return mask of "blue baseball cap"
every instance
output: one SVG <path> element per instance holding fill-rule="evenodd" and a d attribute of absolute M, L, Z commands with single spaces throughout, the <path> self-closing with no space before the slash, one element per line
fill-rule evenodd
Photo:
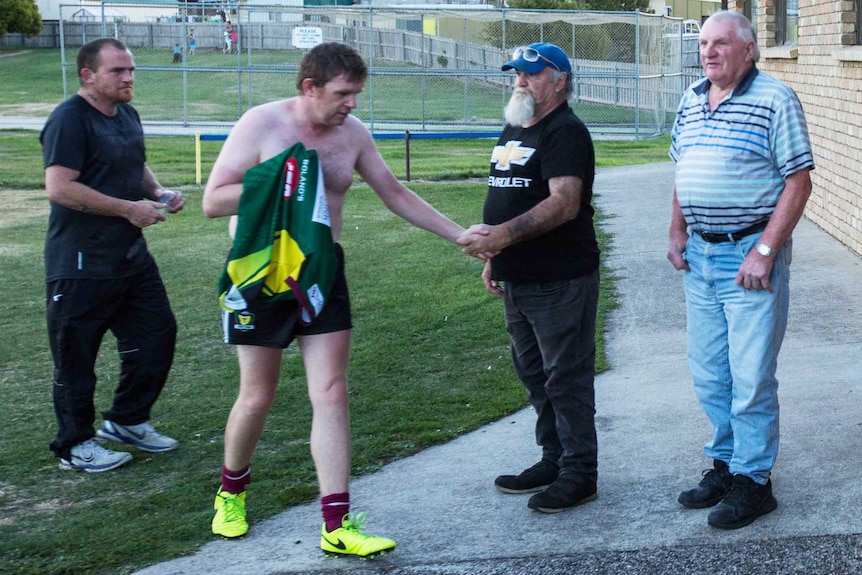
<path fill-rule="evenodd" d="M 555 44 L 544 43 L 533 43 L 528 46 L 514 49 L 513 59 L 502 66 L 503 71 L 513 69 L 530 74 L 540 73 L 544 68 L 548 67 L 571 75 L 571 64 L 564 51 Z"/>

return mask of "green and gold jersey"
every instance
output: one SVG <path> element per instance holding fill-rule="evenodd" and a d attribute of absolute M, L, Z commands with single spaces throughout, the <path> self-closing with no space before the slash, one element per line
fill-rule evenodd
<path fill-rule="evenodd" d="M 250 299 L 268 299 L 272 301 L 295 299 L 300 307 L 300 320 L 307 325 L 320 313 L 328 298 L 337 266 L 337 257 L 333 240 L 322 173 L 316 152 L 297 143 L 278 155 L 248 170 L 244 176 L 234 241 L 219 283 L 220 303 L 228 312 L 245 310 Z"/>

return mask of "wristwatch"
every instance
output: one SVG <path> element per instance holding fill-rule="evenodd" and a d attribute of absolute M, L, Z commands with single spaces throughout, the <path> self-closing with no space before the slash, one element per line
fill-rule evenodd
<path fill-rule="evenodd" d="M 773 257 L 774 253 L 773 249 L 767 245 L 763 243 L 758 243 L 755 247 L 759 254 L 765 257 Z"/>

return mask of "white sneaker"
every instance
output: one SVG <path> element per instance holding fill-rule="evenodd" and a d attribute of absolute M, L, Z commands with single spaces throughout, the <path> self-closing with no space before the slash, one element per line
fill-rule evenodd
<path fill-rule="evenodd" d="M 101 472 L 114 469 L 126 463 L 132 459 L 132 454 L 125 452 L 118 452 L 109 450 L 103 447 L 94 439 L 90 439 L 71 448 L 71 456 L 69 460 L 60 458 L 59 469 L 68 470 L 82 470 L 88 472 Z"/>
<path fill-rule="evenodd" d="M 101 428 L 96 433 L 100 438 L 133 445 L 144 451 L 153 452 L 169 451 L 178 447 L 178 441 L 155 431 L 153 427 L 149 422 L 128 426 L 121 425 L 105 419 Z"/>

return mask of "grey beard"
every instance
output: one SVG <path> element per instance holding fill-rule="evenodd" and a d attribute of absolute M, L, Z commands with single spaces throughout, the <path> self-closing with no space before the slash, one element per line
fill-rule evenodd
<path fill-rule="evenodd" d="M 535 110 L 535 102 L 533 98 L 527 94 L 519 92 L 514 92 L 511 97 L 506 107 L 504 114 L 506 122 L 511 125 L 517 127 L 521 127 L 532 118 Z"/>

